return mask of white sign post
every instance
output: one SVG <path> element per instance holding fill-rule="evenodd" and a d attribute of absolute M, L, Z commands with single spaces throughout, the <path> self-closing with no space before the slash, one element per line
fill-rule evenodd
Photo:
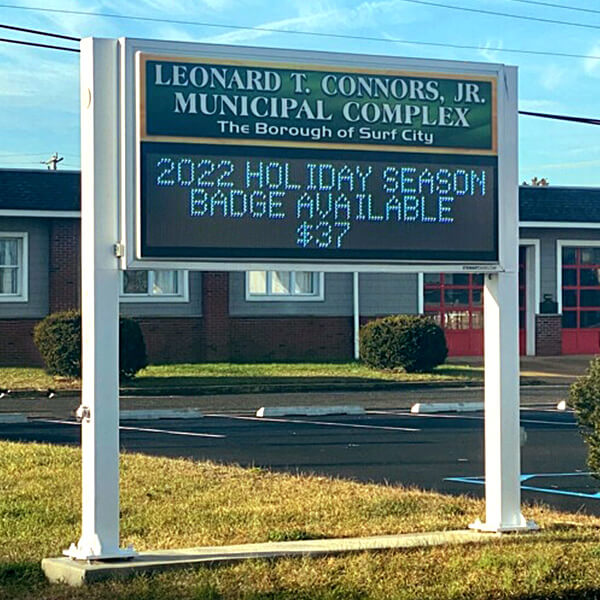
<path fill-rule="evenodd" d="M 505 271 L 485 275 L 484 299 L 485 471 L 486 521 L 472 523 L 471 528 L 483 531 L 500 532 L 535 530 L 538 526 L 522 517 L 520 506 L 520 408 L 519 361 L 518 238 L 518 101 L 516 68 L 505 67 L 504 80 L 499 86 L 504 105 L 502 122 L 499 126 L 499 169 L 500 193 L 514 196 L 501 199 L 500 205 L 504 208 L 499 215 L 501 261 Z"/>
<path fill-rule="evenodd" d="M 126 257 L 120 266 L 142 268 L 200 268 L 206 270 L 245 270 L 255 268 L 298 268 L 322 270 L 419 272 L 485 271 L 485 398 L 486 522 L 472 524 L 473 528 L 496 532 L 536 528 L 521 516 L 520 505 L 518 313 L 517 114 L 516 69 L 495 65 L 410 60 L 265 49 L 233 48 L 149 41 L 87 39 L 81 42 L 82 154 L 82 269 L 83 397 L 79 413 L 82 423 L 82 536 L 65 554 L 78 560 L 97 560 L 133 557 L 135 551 L 119 547 L 119 264 L 124 240 Z M 135 61 L 137 52 L 194 57 L 196 53 L 210 57 L 209 63 L 225 58 L 242 65 L 244 60 L 323 65 L 359 72 L 365 63 L 382 77 L 400 61 L 411 78 L 430 72 L 452 80 L 454 72 L 487 81 L 497 81 L 497 111 L 492 111 L 494 123 L 498 120 L 499 261 L 482 264 L 407 263 L 394 265 L 361 263 L 331 264 L 324 262 L 268 262 L 219 261 L 184 259 L 145 260 L 136 255 L 136 199 L 141 183 L 139 146 L 140 130 L 135 107 L 142 91 L 135 89 Z M 233 169 L 234 161 L 223 161 Z M 444 216 L 451 210 L 444 205 Z M 466 121 L 466 109 L 460 121 Z M 424 147 L 413 151 L 428 152 Z"/>
<path fill-rule="evenodd" d="M 117 40 L 88 39 L 81 42 L 81 124 L 82 140 L 81 165 L 82 227 L 82 404 L 78 412 L 81 422 L 82 450 L 82 531 L 80 540 L 64 552 L 67 556 L 82 560 L 123 558 L 133 555 L 132 549 L 119 549 L 119 297 L 120 273 L 114 249 L 118 233 L 118 182 L 117 111 L 118 103 L 117 80 Z"/>

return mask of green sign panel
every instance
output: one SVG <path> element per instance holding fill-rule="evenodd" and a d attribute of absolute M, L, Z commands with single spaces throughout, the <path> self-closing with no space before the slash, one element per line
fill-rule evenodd
<path fill-rule="evenodd" d="M 141 131 L 143 140 L 234 144 L 239 145 L 266 145 L 399 151 L 496 155 L 495 107 L 495 79 L 490 77 L 400 72 L 395 71 L 249 63 L 239 64 L 233 60 L 225 61 L 161 58 L 142 54 L 140 64 L 142 100 Z"/>

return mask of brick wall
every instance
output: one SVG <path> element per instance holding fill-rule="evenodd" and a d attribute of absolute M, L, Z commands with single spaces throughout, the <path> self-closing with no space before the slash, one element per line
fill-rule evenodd
<path fill-rule="evenodd" d="M 42 366 L 43 362 L 33 342 L 33 328 L 39 320 L 30 319 L 9 320 L 0 320 L 0 365 L 5 366 Z M 3 384 L 0 380 L 0 386 Z"/>
<path fill-rule="evenodd" d="M 353 326 L 351 317 L 289 317 L 287 318 L 235 318 L 231 320 L 231 359 L 237 361 L 298 361 L 353 360 Z"/>
<path fill-rule="evenodd" d="M 203 320 L 199 318 L 137 318 L 143 333 L 148 356 L 150 363 L 167 363 L 200 362 L 205 360 L 204 342 L 205 338 Z"/>
<path fill-rule="evenodd" d="M 50 228 L 49 269 L 49 303 L 50 313 L 79 307 L 80 303 L 80 223 L 79 219 L 53 219 Z"/>
<path fill-rule="evenodd" d="M 230 360 L 231 347 L 230 340 L 229 295 L 229 274 L 224 272 L 205 272 L 202 277 L 202 307 L 204 326 L 204 356 L 206 361 L 225 361 Z"/>
<path fill-rule="evenodd" d="M 553 356 L 562 354 L 561 343 L 561 315 L 555 314 L 541 314 L 536 316 L 536 355 L 541 356 Z"/>
<path fill-rule="evenodd" d="M 352 319 L 347 317 L 277 318 L 240 318 L 228 319 L 226 323 L 220 318 L 214 324 L 207 318 L 138 318 L 145 339 L 149 361 L 153 363 L 244 361 L 304 361 L 327 360 L 351 360 L 353 356 Z"/>

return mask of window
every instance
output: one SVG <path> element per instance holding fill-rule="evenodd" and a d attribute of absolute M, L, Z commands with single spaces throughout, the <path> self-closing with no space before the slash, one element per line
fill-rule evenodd
<path fill-rule="evenodd" d="M 482 296 L 483 280 L 481 276 L 469 274 L 454 274 L 450 273 L 440 274 L 424 274 L 424 302 L 425 314 L 432 317 L 441 327 L 447 330 L 457 330 L 482 329 Z"/>
<path fill-rule="evenodd" d="M 424 273 L 423 278 L 423 312 L 434 319 L 441 327 L 447 330 L 478 330 L 483 328 L 483 297 L 484 279 L 482 274 L 447 273 Z M 520 328 L 525 329 L 526 311 L 526 282 L 525 273 L 526 249 L 523 245 L 519 247 L 519 308 Z"/>
<path fill-rule="evenodd" d="M 600 329 L 600 247 L 589 245 L 585 246 L 559 246 L 562 251 L 562 325 L 564 329 Z"/>
<path fill-rule="evenodd" d="M 248 271 L 246 275 L 246 299 L 251 301 L 260 300 L 273 301 L 271 300 L 292 301 L 323 300 L 324 294 L 323 273 L 304 271 Z"/>
<path fill-rule="evenodd" d="M 27 255 L 28 250 L 27 246 L 28 242 L 28 237 L 27 233 L 10 233 L 0 233 L 0 302 L 26 302 L 28 298 L 28 273 L 27 268 L 28 264 Z"/>
<path fill-rule="evenodd" d="M 160 302 L 183 302 L 188 301 L 188 282 L 187 271 L 165 270 L 127 270 L 122 272 L 121 300 L 128 302 L 143 302 L 147 301 Z"/>

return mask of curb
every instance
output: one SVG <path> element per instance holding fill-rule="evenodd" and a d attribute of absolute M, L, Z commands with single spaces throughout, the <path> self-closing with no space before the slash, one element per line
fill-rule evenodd
<path fill-rule="evenodd" d="M 437 381 L 415 382 L 384 382 L 321 383 L 301 384 L 259 384 L 213 385 L 188 387 L 184 386 L 145 389 L 139 388 L 120 388 L 120 397 L 150 396 L 196 396 L 219 395 L 256 394 L 329 392 L 388 391 L 409 391 L 421 389 L 468 388 L 483 388 L 483 381 Z M 5 394 L 4 399 L 13 398 L 18 399 L 48 397 L 48 390 L 24 389 L 22 390 L 12 390 L 9 394 Z M 520 386 L 531 386 L 550 385 L 559 387 L 571 385 L 569 383 L 556 383 L 548 384 L 546 380 L 535 379 L 522 381 Z M 81 390 L 53 390 L 54 397 L 81 397 Z"/>
<path fill-rule="evenodd" d="M 202 412 L 197 409 L 192 408 L 188 409 L 182 409 L 178 410 L 174 409 L 140 409 L 120 410 L 119 416 L 121 420 L 133 421 L 138 420 L 150 420 L 173 419 L 198 419 L 203 418 Z"/>
<path fill-rule="evenodd" d="M 0 413 L 0 424 L 12 424 L 27 423 L 28 421 L 26 415 L 19 413 Z"/>
<path fill-rule="evenodd" d="M 246 560 L 315 557 L 356 552 L 393 550 L 397 551 L 454 544 L 488 543 L 499 539 L 499 534 L 481 533 L 468 530 L 377 536 L 359 538 L 323 539 L 301 541 L 258 543 L 233 546 L 224 546 L 140 552 L 130 560 L 109 562 L 97 561 L 77 561 L 66 557 L 42 559 L 42 569 L 50 582 L 81 586 L 103 580 L 118 579 L 176 569 L 186 569 L 202 567 L 216 567 Z"/>
<path fill-rule="evenodd" d="M 273 417 L 296 416 L 316 416 L 339 415 L 362 415 L 366 413 L 364 407 L 356 405 L 341 405 L 339 406 L 314 406 L 262 407 L 256 411 L 256 417 Z"/>
<path fill-rule="evenodd" d="M 417 403 L 412 406 L 410 412 L 415 414 L 420 413 L 456 412 L 471 412 L 482 411 L 484 408 L 484 402 L 460 402 L 458 403 Z"/>

